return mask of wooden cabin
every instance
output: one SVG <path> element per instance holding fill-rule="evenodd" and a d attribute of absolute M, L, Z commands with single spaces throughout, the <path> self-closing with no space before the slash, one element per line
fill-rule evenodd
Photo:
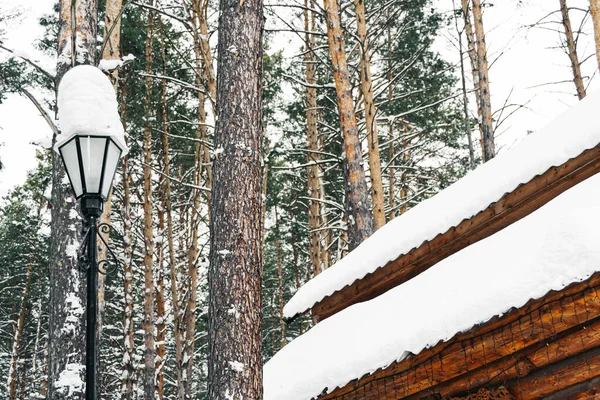
<path fill-rule="evenodd" d="M 280 350 L 264 367 L 264 400 L 359 399 L 600 399 L 600 173 L 600 127 L 596 115 L 600 107 L 600 93 L 592 94 L 539 131 L 434 196 L 384 226 L 343 259 L 299 289 L 284 309 L 288 318 L 310 310 L 318 324 Z"/>

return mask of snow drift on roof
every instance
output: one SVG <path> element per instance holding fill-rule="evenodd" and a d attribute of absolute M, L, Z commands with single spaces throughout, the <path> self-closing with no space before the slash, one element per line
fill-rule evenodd
<path fill-rule="evenodd" d="M 76 134 L 85 134 L 99 136 L 108 136 L 112 137 L 125 154 L 127 149 L 124 137 L 124 130 L 119 115 L 115 91 L 108 77 L 104 75 L 100 69 L 90 65 L 80 65 L 68 70 L 60 82 L 57 99 L 58 103 L 58 119 L 61 133 L 57 136 L 56 149 L 69 140 Z"/>
<path fill-rule="evenodd" d="M 370 301 L 356 304 L 328 318 L 283 348 L 264 366 L 264 400 L 306 400 L 318 396 L 327 387 L 329 392 L 338 387 L 342 387 L 352 380 L 401 360 L 407 352 L 417 354 L 424 349 L 504 313 L 513 307 L 521 307 L 532 298 L 539 298 L 552 290 L 559 290 L 574 282 L 585 280 L 600 268 L 600 174 L 579 184 L 556 198 L 535 212 L 501 231 L 445 259 L 411 280 Z"/>
<path fill-rule="evenodd" d="M 597 114 L 600 109 L 600 91 L 590 95 L 557 118 L 544 128 L 525 138 L 516 146 L 481 166 L 436 195 L 422 202 L 404 214 L 385 225 L 344 258 L 302 286 L 284 307 L 284 314 L 287 319 L 308 310 L 316 303 L 380 268 L 404 254 L 456 226 L 480 212 L 509 192 L 552 167 L 560 165 L 600 143 L 600 126 L 597 122 Z"/>

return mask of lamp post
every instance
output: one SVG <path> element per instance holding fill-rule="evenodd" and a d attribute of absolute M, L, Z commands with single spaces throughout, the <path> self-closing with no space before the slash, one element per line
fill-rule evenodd
<path fill-rule="evenodd" d="M 98 284 L 98 273 L 103 273 L 97 260 L 97 250 L 96 241 L 99 237 L 112 256 L 116 258 L 98 231 L 97 219 L 102 215 L 104 203 L 111 189 L 118 162 L 124 150 L 109 136 L 98 136 L 75 134 L 68 140 L 61 144 L 58 148 L 70 182 L 75 195 L 80 202 L 80 206 L 88 228 L 80 251 L 81 255 L 87 253 L 83 258 L 86 265 L 85 270 L 87 274 L 87 313 L 86 336 L 86 400 L 96 400 L 96 369 L 97 355 L 96 340 L 97 318 Z M 106 224 L 100 224 L 108 231 L 111 227 Z"/>
<path fill-rule="evenodd" d="M 73 191 L 79 202 L 87 230 L 79 251 L 79 262 L 87 274 L 86 373 L 86 400 L 96 400 L 96 370 L 97 352 L 96 343 L 98 288 L 98 273 L 106 274 L 104 267 L 109 265 L 107 260 L 97 261 L 97 243 L 102 243 L 116 264 L 118 260 L 99 231 L 109 233 L 111 229 L 110 225 L 104 223 L 98 224 L 97 220 L 102 215 L 104 203 L 108 198 L 119 160 L 128 151 L 124 136 L 123 126 L 120 120 L 115 91 L 109 79 L 96 67 L 89 65 L 78 65 L 67 71 L 60 81 L 57 97 L 58 107 L 58 118 L 61 130 L 54 148 L 60 155 Z"/>
<path fill-rule="evenodd" d="M 96 242 L 98 237 L 112 256 L 116 259 L 103 237 L 98 233 L 98 228 L 104 228 L 102 232 L 109 232 L 110 226 L 106 224 L 97 225 L 97 219 L 102 215 L 103 205 L 111 189 L 118 162 L 124 149 L 110 136 L 97 136 L 81 134 L 75 134 L 65 142 L 61 144 L 58 148 L 70 182 L 76 197 L 80 202 L 81 211 L 86 221 L 87 230 L 80 250 L 80 254 L 85 262 L 85 270 L 87 274 L 87 314 L 86 337 L 86 400 L 96 400 L 96 369 L 97 355 L 96 340 L 97 318 L 98 284 L 98 273 L 106 273 L 101 269 L 97 259 L 97 249 Z"/>

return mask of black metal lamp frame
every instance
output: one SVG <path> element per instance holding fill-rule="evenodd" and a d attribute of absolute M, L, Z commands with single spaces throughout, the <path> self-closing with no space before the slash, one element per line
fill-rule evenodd
<path fill-rule="evenodd" d="M 123 151 L 111 137 L 94 135 L 79 135 L 69 140 L 59 147 L 59 153 L 63 162 L 73 193 L 75 193 L 75 189 L 72 183 L 71 175 L 66 167 L 66 163 L 62 154 L 61 149 L 71 142 L 73 140 L 75 140 L 77 153 L 77 157 L 82 188 L 82 194 L 76 197 L 79 200 L 81 200 L 81 205 L 82 211 L 85 217 L 86 212 L 85 210 L 88 205 L 93 208 L 95 207 L 100 209 L 100 216 L 103 209 L 103 204 L 106 198 L 102 195 L 106 163 L 108 154 L 108 149 L 110 142 L 113 142 L 120 151 L 119 156 L 119 160 L 123 152 Z M 102 163 L 100 180 L 98 192 L 97 194 L 87 194 L 87 189 L 86 185 L 85 172 L 83 169 L 83 161 L 81 151 L 80 137 L 93 138 L 101 138 L 106 139 Z M 96 198 L 99 200 L 99 204 L 95 201 L 88 203 L 92 198 Z M 113 178 L 108 182 L 111 187 L 116 169 L 113 173 Z"/>
<path fill-rule="evenodd" d="M 86 335 L 86 400 L 97 400 L 96 376 L 97 368 L 97 340 L 96 333 L 97 329 L 98 303 L 98 273 L 105 275 L 110 271 L 111 267 L 116 267 L 118 264 L 118 259 L 102 235 L 115 231 L 111 225 L 104 223 L 97 224 L 97 219 L 100 215 L 88 215 L 85 224 L 87 227 L 83 241 L 78 253 L 79 267 L 82 272 L 86 273 L 87 279 L 87 312 Z M 97 244 L 101 242 L 112 259 L 112 263 L 106 259 L 97 261 Z"/>
<path fill-rule="evenodd" d="M 87 312 L 86 335 L 86 400 L 97 400 L 96 378 L 97 356 L 97 343 L 96 339 L 98 306 L 98 274 L 107 274 L 111 267 L 118 266 L 118 259 L 102 235 L 116 230 L 107 223 L 97 223 L 103 211 L 103 206 L 106 199 L 102 196 L 102 192 L 109 145 L 110 137 L 104 137 L 106 140 L 98 193 L 87 193 L 79 136 L 71 140 L 75 140 L 82 188 L 82 194 L 77 197 L 80 202 L 81 211 L 84 217 L 84 226 L 85 232 L 83 240 L 78 252 L 79 269 L 87 275 Z M 102 243 L 113 262 L 106 260 L 97 261 L 97 243 Z M 73 193 L 75 192 L 69 171 L 66 170 Z M 66 163 L 60 151 L 61 158 L 66 169 Z M 81 135 L 87 137 L 101 137 L 92 135 Z M 69 139 L 59 150 L 71 141 Z M 112 187 L 112 178 L 109 183 Z"/>

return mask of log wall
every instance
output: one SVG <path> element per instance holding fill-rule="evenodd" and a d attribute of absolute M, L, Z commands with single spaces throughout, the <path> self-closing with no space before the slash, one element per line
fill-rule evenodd
<path fill-rule="evenodd" d="M 468 398 L 482 389 L 499 388 L 502 384 L 514 399 L 521 400 L 546 398 L 550 399 L 589 398 L 598 391 L 600 376 L 600 272 L 585 281 L 573 284 L 558 292 L 551 292 L 539 299 L 530 301 L 522 307 L 458 335 L 446 342 L 442 342 L 414 356 L 357 380 L 322 397 L 324 399 L 437 399 Z"/>

